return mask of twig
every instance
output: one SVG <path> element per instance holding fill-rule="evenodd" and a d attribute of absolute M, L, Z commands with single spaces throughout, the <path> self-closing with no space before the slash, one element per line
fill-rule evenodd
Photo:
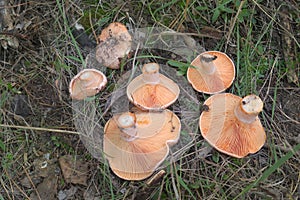
<path fill-rule="evenodd" d="M 0 35 L 5 35 L 17 37 L 17 38 L 28 39 L 28 36 L 26 35 L 14 32 L 0 32 Z"/>
<path fill-rule="evenodd" d="M 241 1 L 240 5 L 236 14 L 233 20 L 233 22 L 230 27 L 227 37 L 226 46 L 225 52 L 226 52 L 227 46 L 229 42 L 231 34 L 233 30 L 233 28 L 234 28 L 238 17 L 242 9 L 242 7 L 245 2 L 245 0 Z"/>
<path fill-rule="evenodd" d="M 0 124 L 0 127 L 2 127 L 18 129 L 32 130 L 39 131 L 44 131 L 60 133 L 75 134 L 77 135 L 81 133 L 78 132 L 65 130 L 57 129 L 53 129 L 37 127 L 26 126 L 10 125 L 4 124 Z"/>
<path fill-rule="evenodd" d="M 30 198 L 18 185 L 17 183 L 16 185 L 16 182 L 12 180 L 10 175 L 8 173 L 6 169 L 4 169 L 6 175 L 9 179 L 10 184 L 13 183 L 16 188 L 28 199 L 30 199 Z M 11 192 L 13 192 L 13 187 L 12 190 Z M 12 188 L 12 185 L 11 186 Z"/>
<path fill-rule="evenodd" d="M 39 200 L 41 200 L 40 194 L 39 193 L 36 187 L 32 181 L 32 180 L 29 175 L 27 171 L 24 166 L 22 166 L 26 175 L 28 178 L 30 182 L 33 187 L 33 188 L 35 191 Z"/>
<path fill-rule="evenodd" d="M 260 4 L 258 4 L 255 0 L 251 0 L 258 6 L 258 8 L 264 13 L 273 21 L 281 28 L 294 40 L 298 47 L 300 47 L 300 45 L 295 37 L 281 24 L 282 23 L 275 20 L 275 19 L 262 8 Z"/>
<path fill-rule="evenodd" d="M 95 31 L 92 23 L 91 12 L 89 12 L 89 20 L 92 32 L 97 43 L 98 45 L 99 43 L 98 38 Z"/>
<path fill-rule="evenodd" d="M 0 177 L 0 181 L 3 188 L 3 191 L 4 189 L 6 193 L 8 198 L 11 199 L 12 199 L 9 194 L 9 191 L 8 191 L 2 178 L 3 177 Z M 0 197 L 2 197 L 1 195 Z M 2 191 L 1 192 L 2 194 Z"/>
<path fill-rule="evenodd" d="M 265 96 L 263 100 L 264 103 L 268 95 L 270 90 L 270 86 L 272 81 L 273 73 L 274 68 L 278 61 L 278 55 L 276 56 L 271 68 L 270 72 L 268 76 L 269 76 L 269 81 L 267 89 L 267 93 L 266 91 Z M 259 92 L 260 95 L 262 91 L 262 90 L 266 84 L 266 83 L 268 79 L 266 79 L 266 80 L 263 84 Z"/>
<path fill-rule="evenodd" d="M 206 34 L 192 33 L 183 33 L 172 31 L 172 29 L 169 30 L 171 31 L 165 31 L 158 33 L 156 33 L 150 36 L 170 35 L 188 36 L 203 37 L 204 37 L 216 39 L 220 39 L 222 38 L 211 35 Z"/>
<path fill-rule="evenodd" d="M 171 168 L 171 180 L 173 188 L 175 195 L 176 200 L 180 200 L 180 198 L 176 185 L 175 181 L 173 168 L 171 164 L 170 170 Z M 174 166 L 175 164 L 175 163 L 172 159 L 171 162 L 173 162 Z M 176 172 L 175 175 L 176 177 Z M 175 169 L 175 166 L 174 167 Z"/>
<path fill-rule="evenodd" d="M 36 1 L 28 1 L 28 2 L 16 4 L 12 5 L 0 6 L 0 9 L 7 8 L 13 8 L 26 5 L 29 4 L 45 5 L 54 4 L 54 2 L 50 2 L 48 1 L 44 3 Z"/>

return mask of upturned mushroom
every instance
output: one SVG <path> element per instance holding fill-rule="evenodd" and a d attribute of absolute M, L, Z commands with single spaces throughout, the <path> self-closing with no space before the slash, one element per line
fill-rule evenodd
<path fill-rule="evenodd" d="M 96 60 L 100 63 L 101 63 L 105 66 L 114 69 L 119 69 L 120 67 L 120 63 L 119 59 L 124 57 L 125 56 L 130 52 L 131 48 L 131 46 L 132 38 L 127 29 L 126 26 L 118 22 L 115 22 L 110 24 L 107 28 L 103 29 L 99 37 L 98 36 L 99 42 L 99 43 L 96 48 Z"/>
<path fill-rule="evenodd" d="M 112 170 L 116 175 L 123 179 L 130 180 L 141 180 L 150 176 L 155 170 L 166 158 L 169 152 L 169 147 L 177 142 L 180 135 L 181 123 L 177 116 L 169 110 L 165 110 L 161 112 L 147 112 L 139 110 L 134 113 L 130 112 L 127 112 L 116 115 L 106 123 L 104 130 L 104 141 L 103 146 L 104 150 L 104 154 L 107 159 Z"/>
<path fill-rule="evenodd" d="M 166 108 L 172 104 L 176 101 L 179 95 L 180 91 L 179 87 L 174 81 L 163 75 L 159 73 L 159 65 L 156 63 L 150 63 L 143 65 L 142 74 L 138 76 L 130 82 L 127 88 L 127 94 L 128 98 L 133 104 L 142 109 L 147 110 L 160 110 Z"/>
<path fill-rule="evenodd" d="M 210 94 L 214 94 L 222 92 L 229 88 L 233 82 L 235 75 L 235 67 L 233 61 L 225 54 L 221 52 L 217 51 L 207 51 L 199 55 L 193 60 L 191 64 L 194 67 L 189 67 L 187 73 L 187 78 L 188 80 L 196 91 L 205 93 Z"/>
<path fill-rule="evenodd" d="M 244 157 L 250 153 L 255 153 L 261 149 L 264 144 L 266 139 L 266 135 L 259 118 L 258 115 L 263 109 L 263 102 L 257 95 L 249 95 L 243 98 L 237 96 L 229 93 L 223 93 L 214 95 L 208 98 L 204 103 L 209 108 L 201 113 L 199 123 L 201 133 L 205 140 L 218 150 L 224 153 L 234 157 L 240 158 Z"/>
<path fill-rule="evenodd" d="M 70 82 L 69 87 L 69 92 L 72 99 L 81 100 L 85 99 L 87 97 L 93 96 L 95 95 L 104 88 L 107 83 L 107 79 L 105 75 L 100 71 L 95 69 L 85 69 L 81 71 L 75 76 L 74 76 Z"/>

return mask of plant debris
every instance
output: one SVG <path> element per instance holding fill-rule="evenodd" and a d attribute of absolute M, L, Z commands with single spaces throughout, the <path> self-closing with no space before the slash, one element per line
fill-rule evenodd
<path fill-rule="evenodd" d="M 80 184 L 81 185 L 87 186 L 87 180 L 89 175 L 88 164 L 78 157 L 74 157 L 70 155 L 66 155 L 59 158 L 59 163 L 63 174 L 64 180 L 65 178 L 66 183 Z"/>

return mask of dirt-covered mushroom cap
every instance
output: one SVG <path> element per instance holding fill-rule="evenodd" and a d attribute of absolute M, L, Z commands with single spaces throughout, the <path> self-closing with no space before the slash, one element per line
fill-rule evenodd
<path fill-rule="evenodd" d="M 225 54 L 221 52 L 217 51 L 207 51 L 199 55 L 193 60 L 191 64 L 194 67 L 189 67 L 187 73 L 187 77 L 188 81 L 192 84 L 193 88 L 199 92 L 210 94 L 215 94 L 224 91 L 231 86 L 235 77 L 235 67 L 233 61 Z"/>
<path fill-rule="evenodd" d="M 105 75 L 100 71 L 95 69 L 85 69 L 81 71 L 77 74 L 77 75 L 73 77 L 71 81 L 70 80 L 69 89 L 70 95 L 72 99 L 81 100 L 85 99 L 87 97 L 93 96 L 103 89 L 107 83 L 107 79 Z"/>
<path fill-rule="evenodd" d="M 255 153 L 261 149 L 264 144 L 266 139 L 266 135 L 259 118 L 258 115 L 263 109 L 263 103 L 259 97 L 255 95 L 249 95 L 243 98 L 227 93 L 223 93 L 214 95 L 208 98 L 204 103 L 209 108 L 204 111 L 201 114 L 199 122 L 200 130 L 202 135 L 213 147 L 222 152 L 231 156 L 239 158 L 244 157 L 250 153 Z"/>
<path fill-rule="evenodd" d="M 166 108 L 172 104 L 176 101 L 179 95 L 180 91 L 179 87 L 174 81 L 163 75 L 159 73 L 159 65 L 156 63 L 150 63 L 143 65 L 142 74 L 137 77 L 131 81 L 127 88 L 127 95 L 129 100 L 134 104 L 142 109 L 149 110 L 160 110 Z"/>
<path fill-rule="evenodd" d="M 116 115 L 106 123 L 104 130 L 104 141 L 103 146 L 105 155 L 113 172 L 121 178 L 128 180 L 141 180 L 150 176 L 155 170 L 165 159 L 169 153 L 169 146 L 173 145 L 179 140 L 181 125 L 179 118 L 174 113 L 169 110 L 165 110 L 161 112 L 147 112 L 136 109 L 136 113 L 127 112 Z"/>
<path fill-rule="evenodd" d="M 115 23 L 112 23 L 106 28 L 102 30 L 101 34 L 98 39 L 99 39 L 99 43 L 96 48 L 96 57 L 97 61 L 105 66 L 113 69 L 117 69 L 120 67 L 120 63 L 119 59 L 124 57 L 130 52 L 131 48 L 132 38 L 127 29 L 126 26 L 118 22 L 113 22 Z"/>

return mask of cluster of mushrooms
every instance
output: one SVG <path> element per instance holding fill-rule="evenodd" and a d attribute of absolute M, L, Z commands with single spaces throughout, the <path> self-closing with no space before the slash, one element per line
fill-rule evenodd
<path fill-rule="evenodd" d="M 113 172 L 120 177 L 127 180 L 141 180 L 150 176 L 165 159 L 169 153 L 169 149 L 172 145 L 176 144 L 180 137 L 181 125 L 180 119 L 171 111 L 166 109 L 177 100 L 180 92 L 179 86 L 172 80 L 159 72 L 159 65 L 155 63 L 148 63 L 142 66 L 142 74 L 133 79 L 127 86 L 126 90 L 128 99 L 134 106 L 130 111 L 117 114 L 107 121 L 104 129 L 103 152 Z M 263 145 L 266 139 L 266 134 L 257 115 L 263 110 L 263 103 L 257 95 L 249 95 L 243 98 L 227 93 L 221 93 L 231 86 L 235 76 L 235 67 L 233 62 L 226 54 L 216 51 L 207 51 L 196 57 L 187 72 L 187 78 L 193 88 L 199 92 L 213 95 L 204 102 L 206 109 L 200 114 L 199 125 L 201 133 L 205 140 L 218 150 L 233 157 L 241 158 L 251 153 L 257 152 Z M 111 24 L 101 32 L 96 52 L 97 61 L 107 67 L 118 70 L 120 64 L 118 59 L 127 55 L 131 48 L 131 37 L 126 28 L 123 24 L 116 22 Z M 71 80 L 69 90 L 71 98 L 77 100 L 83 100 L 88 97 L 95 95 L 105 87 L 107 79 L 101 71 L 94 69 L 84 69 Z"/>

